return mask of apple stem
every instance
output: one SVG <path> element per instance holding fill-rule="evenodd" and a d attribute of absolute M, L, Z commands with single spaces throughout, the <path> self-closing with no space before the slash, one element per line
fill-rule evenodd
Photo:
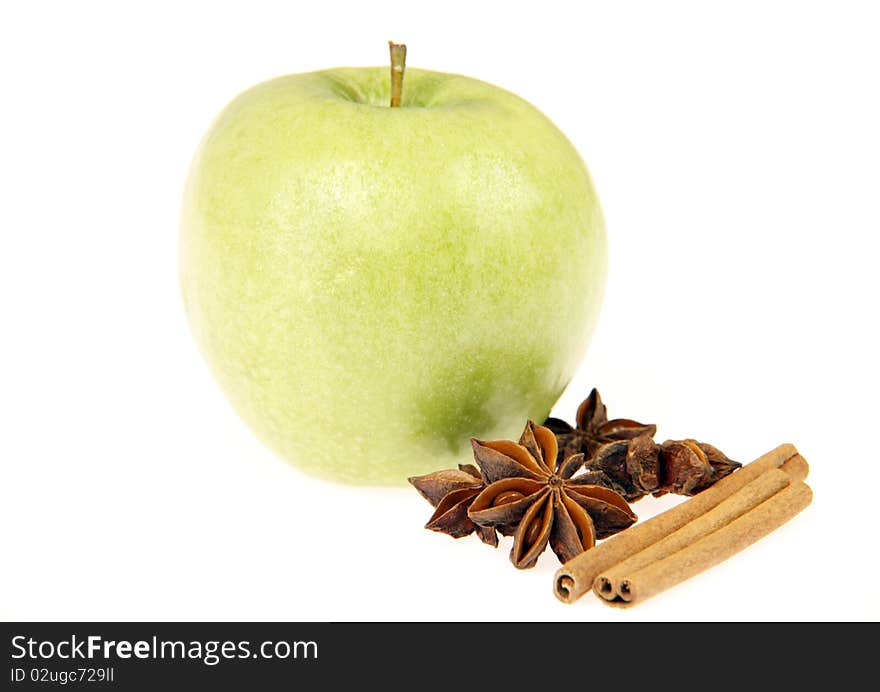
<path fill-rule="evenodd" d="M 400 107 L 401 103 L 406 56 L 406 44 L 397 44 L 390 40 L 389 42 L 391 65 L 391 90 L 390 107 Z"/>

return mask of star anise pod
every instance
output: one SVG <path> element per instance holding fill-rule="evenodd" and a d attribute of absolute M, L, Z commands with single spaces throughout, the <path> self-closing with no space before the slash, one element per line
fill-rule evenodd
<path fill-rule="evenodd" d="M 694 495 L 740 467 L 739 463 L 731 460 L 713 446 L 690 439 L 681 441 L 669 440 L 658 446 L 647 434 L 630 440 L 621 440 L 604 445 L 586 464 L 587 472 L 595 483 L 614 489 L 631 503 L 650 493 L 658 496 L 668 493 Z"/>
<path fill-rule="evenodd" d="M 644 435 L 653 437 L 656 432 L 656 426 L 641 423 L 628 419 L 616 419 L 608 420 L 606 407 L 602 402 L 598 391 L 594 388 L 586 400 L 581 403 L 576 413 L 576 427 L 572 428 L 568 423 L 556 418 L 548 418 L 544 425 L 552 430 L 557 437 L 559 444 L 559 455 L 562 460 L 578 453 L 583 453 L 586 460 L 590 460 L 603 445 L 620 440 L 628 440 Z"/>
<path fill-rule="evenodd" d="M 719 450 L 711 445 L 690 439 L 680 441 L 669 440 L 660 445 L 660 487 L 654 492 L 654 496 L 659 496 L 668 492 L 686 495 L 695 495 L 742 466 L 739 462 L 731 460 Z"/>
<path fill-rule="evenodd" d="M 613 534 L 631 525 L 637 518 L 625 500 L 614 491 L 590 483 L 574 475 L 584 464 L 583 454 L 578 453 L 559 462 L 557 439 L 551 430 L 529 421 L 518 443 L 505 440 L 484 442 L 473 439 L 474 456 L 487 486 L 473 500 L 467 515 L 478 525 L 488 527 L 515 527 L 511 560 L 518 569 L 532 567 L 548 544 L 561 561 L 565 562 L 593 546 L 596 540 Z"/>
<path fill-rule="evenodd" d="M 468 509 L 475 498 L 486 486 L 475 465 L 459 465 L 459 469 L 446 469 L 420 476 L 407 478 L 418 492 L 436 508 L 434 513 L 424 527 L 428 529 L 445 533 L 455 538 L 459 538 L 469 535 L 475 531 L 484 543 L 497 547 L 498 539 L 495 528 L 478 526 L 468 518 Z"/>

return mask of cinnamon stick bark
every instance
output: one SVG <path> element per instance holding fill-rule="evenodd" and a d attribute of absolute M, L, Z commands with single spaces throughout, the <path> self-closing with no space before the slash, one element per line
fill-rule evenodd
<path fill-rule="evenodd" d="M 804 482 L 797 482 L 780 491 L 751 510 L 724 526 L 665 558 L 653 562 L 630 574 L 623 580 L 618 598 L 611 600 L 601 599 L 606 604 L 626 607 L 652 596 L 697 574 L 739 552 L 785 523 L 810 504 L 813 492 Z"/>
<path fill-rule="evenodd" d="M 799 454 L 778 468 L 766 471 L 714 507 L 672 533 L 599 574 L 594 581 L 593 590 L 598 597 L 611 601 L 625 598 L 629 576 L 657 561 L 665 558 L 687 547 L 703 537 L 718 530 L 748 512 L 791 484 L 803 481 L 808 473 L 808 464 Z"/>
<path fill-rule="evenodd" d="M 679 505 L 645 522 L 634 526 L 567 562 L 556 574 L 554 580 L 554 593 L 562 602 L 571 603 L 592 588 L 594 580 L 600 573 L 660 540 L 711 509 L 768 470 L 779 467 L 798 454 L 793 444 L 783 444 L 721 480 L 702 492 Z"/>

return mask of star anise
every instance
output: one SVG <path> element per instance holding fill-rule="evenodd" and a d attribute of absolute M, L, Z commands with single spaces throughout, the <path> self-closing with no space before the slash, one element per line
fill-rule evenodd
<path fill-rule="evenodd" d="M 690 439 L 679 441 L 669 440 L 660 445 L 660 486 L 653 494 L 659 496 L 668 492 L 686 495 L 695 495 L 742 466 L 739 462 L 731 460 L 719 450 L 711 445 Z"/>
<path fill-rule="evenodd" d="M 487 486 L 474 498 L 467 515 L 477 524 L 486 527 L 515 527 L 511 560 L 518 569 L 532 567 L 548 544 L 561 561 L 565 562 L 593 546 L 596 540 L 613 534 L 631 525 L 637 518 L 621 495 L 607 488 L 591 484 L 574 474 L 583 466 L 584 458 L 580 452 L 559 462 L 557 439 L 551 430 L 529 421 L 518 443 L 505 440 L 484 442 L 472 439 L 474 455 Z"/>
<path fill-rule="evenodd" d="M 468 518 L 468 509 L 475 498 L 485 487 L 482 477 L 474 465 L 459 465 L 459 469 L 447 469 L 424 475 L 411 477 L 408 480 L 422 496 L 436 508 L 425 528 L 447 534 L 455 538 L 461 538 L 476 531 L 483 543 L 498 547 L 498 540 L 496 529 L 489 527 L 478 526 Z"/>
<path fill-rule="evenodd" d="M 669 440 L 658 446 L 649 436 L 643 435 L 630 440 L 620 440 L 602 446 L 593 458 L 586 462 L 587 474 L 595 483 L 615 490 L 631 503 L 651 493 L 658 496 L 668 493 L 694 495 L 740 467 L 739 463 L 731 460 L 719 450 L 713 446 L 690 439 L 679 441 Z"/>
<path fill-rule="evenodd" d="M 606 407 L 602 402 L 598 391 L 594 388 L 586 400 L 581 403 L 576 413 L 576 427 L 572 428 L 568 423 L 556 418 L 548 418 L 544 425 L 552 430 L 558 439 L 560 460 L 582 452 L 588 461 L 603 445 L 620 440 L 628 440 L 644 435 L 651 437 L 656 433 L 656 426 L 641 423 L 628 419 L 616 419 L 608 420 Z"/>

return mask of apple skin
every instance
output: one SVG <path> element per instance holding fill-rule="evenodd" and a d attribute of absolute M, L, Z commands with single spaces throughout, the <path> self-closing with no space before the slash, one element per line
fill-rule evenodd
<path fill-rule="evenodd" d="M 416 69 L 406 70 L 402 108 L 390 108 L 388 67 L 336 69 L 282 77 L 256 86 L 237 97 L 214 122 L 194 157 L 183 201 L 180 276 L 186 312 L 197 342 L 226 395 L 257 436 L 288 461 L 314 476 L 356 484 L 402 485 L 408 477 L 472 460 L 469 438 L 518 438 L 527 419 L 542 421 L 579 366 L 598 316 L 606 275 L 606 239 L 601 211 L 586 166 L 567 138 L 536 108 L 510 92 L 471 78 Z"/>

